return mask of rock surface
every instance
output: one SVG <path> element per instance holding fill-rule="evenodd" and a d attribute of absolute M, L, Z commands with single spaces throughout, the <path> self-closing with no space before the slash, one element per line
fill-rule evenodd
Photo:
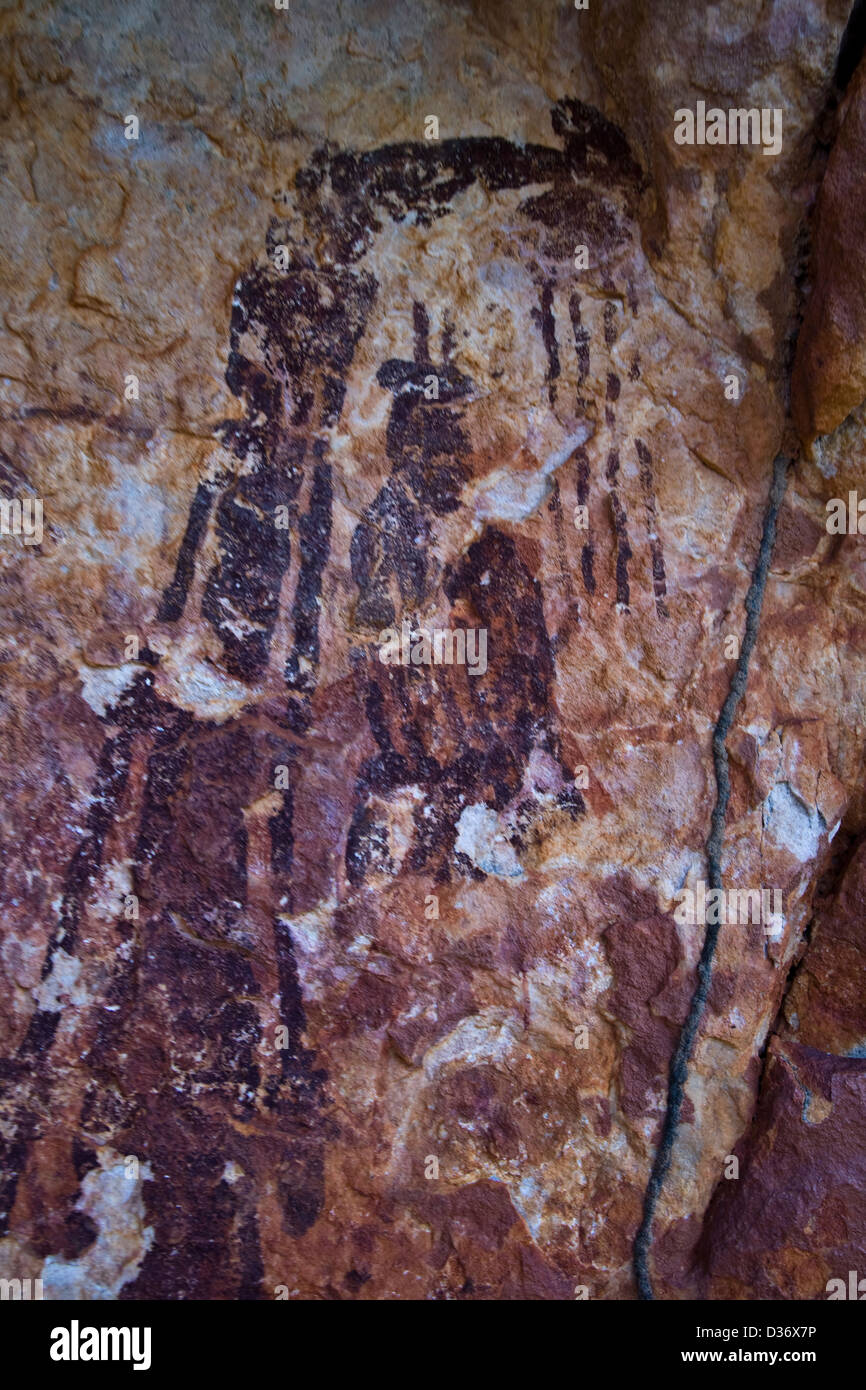
<path fill-rule="evenodd" d="M 864 1043 L 864 928 L 866 900 L 866 847 L 861 841 L 855 848 L 846 845 L 830 876 L 836 892 L 818 892 L 810 942 L 786 995 L 783 1012 L 765 1058 L 765 1071 L 756 1113 L 740 1147 L 740 1181 L 721 1184 L 709 1206 L 701 1238 L 701 1255 L 705 1263 L 703 1295 L 713 1298 L 825 1299 L 828 1280 L 848 1277 L 862 1263 L 862 1234 L 866 1217 L 866 1126 L 866 1047 Z"/>
<path fill-rule="evenodd" d="M 866 397 L 866 354 L 863 343 L 866 332 L 866 217 L 860 192 L 862 171 L 866 165 L 866 69 L 860 66 L 844 104 L 838 133 L 821 186 L 815 222 L 813 283 L 799 337 L 792 381 L 792 403 L 795 421 L 805 442 L 833 432 Z"/>
<path fill-rule="evenodd" d="M 2 535 L 3 938 L 0 947 L 0 1276 L 41 1278 L 53 1298 L 633 1298 L 632 1246 L 667 1100 L 668 1065 L 691 998 L 704 926 L 674 909 L 708 877 L 704 848 L 716 795 L 710 740 L 733 673 L 775 454 L 792 446 L 791 415 L 813 452 L 792 467 L 746 695 L 728 740 L 732 786 L 723 859 L 726 889 L 775 892 L 779 918 L 724 926 L 652 1252 L 658 1297 L 819 1298 L 864 1240 L 862 912 L 866 541 L 827 533 L 825 503 L 856 488 L 866 433 L 860 360 L 838 336 L 839 304 L 863 305 L 862 215 L 845 191 L 861 185 L 860 70 L 841 106 L 833 75 L 848 12 L 839 2 L 731 5 L 696 13 L 624 0 L 598 11 L 494 5 L 209 6 L 207 13 L 79 2 L 2 11 L 3 205 L 0 472 L 5 497 L 44 499 L 42 541 Z M 674 144 L 674 110 L 702 100 L 784 110 L 784 151 Z M 383 631 L 484 629 L 484 663 L 389 665 L 378 659 Z M 789 400 L 788 376 L 806 265 L 806 316 Z"/>

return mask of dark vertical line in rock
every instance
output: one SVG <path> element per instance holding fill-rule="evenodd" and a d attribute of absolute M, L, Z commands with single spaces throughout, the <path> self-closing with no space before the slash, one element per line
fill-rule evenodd
<path fill-rule="evenodd" d="M 331 466 L 324 462 L 325 442 L 317 440 L 312 448 L 317 461 L 314 471 L 308 510 L 299 523 L 299 535 L 301 562 L 293 608 L 294 646 L 286 665 L 285 677 L 287 685 L 292 689 L 310 692 L 315 688 L 319 657 L 319 600 L 324 570 L 330 551 L 332 493 Z M 307 664 L 301 665 L 302 657 Z"/>
<path fill-rule="evenodd" d="M 709 887 L 716 890 L 722 887 L 721 859 L 730 787 L 726 741 L 738 705 L 746 689 L 750 660 L 757 638 L 762 605 L 776 534 L 777 522 L 785 491 L 790 460 L 783 454 L 774 460 L 773 477 L 757 560 L 745 602 L 746 624 L 739 660 L 713 734 L 712 746 L 717 792 L 706 849 Z M 670 1065 L 667 1106 L 661 1135 L 645 1193 L 642 1221 L 634 1241 L 633 1264 L 640 1299 L 654 1299 L 649 1263 L 654 1213 L 669 1169 L 683 1102 L 690 1058 L 709 992 L 713 960 L 721 924 L 707 925 L 697 973 L 697 985 Z"/>
<path fill-rule="evenodd" d="M 424 365 L 430 363 L 429 348 L 429 318 L 425 306 L 420 301 L 413 301 L 414 358 L 416 363 Z"/>
<path fill-rule="evenodd" d="M 580 298 L 576 291 L 571 294 L 569 301 L 569 311 L 571 320 L 578 367 L 578 386 L 582 388 L 588 376 L 590 368 L 590 353 L 589 349 L 590 337 L 588 330 L 582 325 Z"/>
<path fill-rule="evenodd" d="M 588 518 L 589 494 L 589 458 L 586 450 L 581 446 L 574 453 L 577 477 L 576 484 L 576 492 L 578 504 L 587 508 Z M 590 536 L 589 530 L 587 530 L 587 539 L 583 544 L 581 556 L 581 567 L 584 586 L 587 593 L 591 594 L 595 593 L 595 580 L 593 570 L 594 549 Z"/>
<path fill-rule="evenodd" d="M 726 813 L 730 792 L 727 755 L 725 742 L 737 708 L 747 686 L 750 659 L 757 639 L 761 610 L 776 534 L 777 522 L 787 483 L 788 469 L 792 460 L 781 453 L 774 462 L 773 478 L 757 562 L 745 603 L 747 619 L 739 660 L 713 736 L 713 757 L 718 790 L 718 796 L 711 823 L 711 833 L 706 845 L 711 887 L 721 888 L 721 854 Z"/>
<path fill-rule="evenodd" d="M 866 0 L 855 0 L 841 42 L 834 73 L 834 83 L 844 91 L 858 66 L 866 46 Z"/>
<path fill-rule="evenodd" d="M 652 464 L 652 457 L 646 444 L 640 439 L 636 439 L 635 445 L 640 465 L 640 480 L 644 495 L 647 531 L 651 555 L 654 596 L 658 615 L 664 618 L 669 616 L 666 601 L 666 578 L 662 545 L 657 529 L 657 511 Z"/>
<path fill-rule="evenodd" d="M 603 312 L 603 330 L 605 343 L 607 347 L 611 347 L 615 343 L 617 338 L 616 321 L 616 304 L 612 301 L 606 301 Z"/>
<path fill-rule="evenodd" d="M 293 870 L 294 854 L 294 839 L 293 828 L 294 806 L 293 788 L 291 786 L 281 792 L 281 808 L 268 820 L 268 825 L 271 843 L 271 868 L 276 873 L 290 878 Z"/>
<path fill-rule="evenodd" d="M 548 360 L 548 367 L 546 378 L 550 403 L 554 405 L 556 398 L 556 383 L 561 371 L 553 307 L 553 283 L 548 279 L 542 283 L 540 310 L 532 309 L 532 316 L 541 329 L 542 337 Z"/>
<path fill-rule="evenodd" d="M 606 381 L 606 394 L 605 423 L 612 430 L 615 426 L 615 413 L 612 406 L 619 400 L 621 388 L 620 378 L 614 372 L 609 372 Z"/>
<path fill-rule="evenodd" d="M 618 482 L 620 466 L 620 456 L 616 447 L 609 450 L 605 473 L 610 489 L 609 497 L 616 541 L 616 569 L 617 603 L 627 608 L 630 600 L 630 592 L 628 574 L 628 562 L 632 557 L 627 528 L 627 515 L 619 495 Z M 605 422 L 615 441 L 616 435 L 616 413 L 613 407 L 619 399 L 621 391 L 621 380 L 615 372 L 608 372 L 606 382 Z"/>
<path fill-rule="evenodd" d="M 20 1121 L 15 1138 L 7 1144 L 0 1136 L 0 1159 L 2 1163 L 4 1177 L 0 1192 L 0 1238 L 7 1237 L 9 1230 L 9 1219 L 15 1204 L 19 1180 L 26 1162 L 36 1120 L 25 1112 Z"/>
<path fill-rule="evenodd" d="M 617 603 L 628 607 L 630 599 L 628 572 L 628 561 L 632 556 L 627 529 L 627 517 L 618 493 L 617 482 L 620 464 L 619 453 L 615 448 L 609 452 L 606 470 L 606 477 L 610 486 L 610 498 L 616 538 L 616 567 Z"/>
<path fill-rule="evenodd" d="M 157 620 L 163 622 L 179 620 L 183 613 L 194 569 L 196 557 L 210 515 L 214 491 L 214 483 L 199 483 L 190 508 L 186 529 L 179 552 L 172 581 L 164 591 L 157 612 Z"/>

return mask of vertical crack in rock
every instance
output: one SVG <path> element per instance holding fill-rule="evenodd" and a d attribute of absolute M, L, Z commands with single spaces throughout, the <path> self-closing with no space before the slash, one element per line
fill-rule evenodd
<path fill-rule="evenodd" d="M 846 117 L 818 196 L 818 241 L 812 257 L 818 262 L 819 292 L 814 291 L 804 311 L 801 284 L 798 279 L 797 327 L 788 341 L 786 349 L 789 409 L 802 441 L 808 446 L 818 433 L 834 428 L 862 394 L 858 377 L 841 407 L 836 399 L 828 405 L 829 392 L 824 383 L 824 369 L 840 371 L 834 351 L 825 350 L 823 357 L 815 347 L 816 325 L 828 295 L 826 276 L 827 250 L 821 239 L 833 234 L 847 164 L 852 163 L 850 130 L 863 110 L 862 69 L 857 80 L 862 83 L 851 104 L 854 115 Z M 748 682 L 749 665 L 758 634 L 761 609 L 788 475 L 797 458 L 794 450 L 776 456 L 758 556 L 745 603 L 746 625 L 737 665 L 712 736 L 712 754 L 717 791 L 706 850 L 709 889 L 722 889 L 722 857 L 726 818 L 731 789 L 726 741 Z M 690 1060 L 710 990 L 713 962 L 722 923 L 707 923 L 697 971 L 697 982 L 678 1043 L 670 1064 L 666 1112 L 644 1197 L 642 1218 L 633 1246 L 633 1265 L 640 1299 L 654 1299 L 650 1262 L 654 1216 L 670 1165 L 683 1105 Z M 840 43 L 828 103 L 847 87 L 860 65 L 866 39 L 866 0 L 856 0 Z M 794 966 L 788 974 L 779 1013 L 797 972 Z M 816 377 L 824 411 L 823 417 L 813 401 Z M 831 229 L 827 234 L 821 224 L 821 202 L 830 204 L 824 216 Z M 769 1041 L 758 1082 L 758 1096 L 770 1049 Z M 847 238 L 857 246 L 860 237 Z"/>
<path fill-rule="evenodd" d="M 856 71 L 866 46 L 866 0 L 855 0 L 842 39 L 834 74 L 834 82 L 841 91 L 845 89 Z"/>
<path fill-rule="evenodd" d="M 737 708 L 746 689 L 750 660 L 758 636 L 761 608 L 776 536 L 777 524 L 792 460 L 782 453 L 774 460 L 772 481 L 756 565 L 745 601 L 746 623 L 738 663 L 713 733 L 712 748 L 717 791 L 706 848 L 709 888 L 722 889 L 722 855 L 726 815 L 731 792 L 726 741 Z M 690 1058 L 709 994 L 713 960 L 722 923 L 707 924 L 697 972 L 697 983 L 670 1067 L 667 1103 L 662 1131 L 645 1193 L 642 1219 L 634 1243 L 634 1271 L 641 1299 L 653 1300 L 654 1296 L 649 1261 L 654 1213 L 669 1169 L 683 1104 Z"/>

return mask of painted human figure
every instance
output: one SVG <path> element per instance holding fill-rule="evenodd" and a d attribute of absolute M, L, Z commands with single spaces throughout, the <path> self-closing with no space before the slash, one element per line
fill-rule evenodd
<path fill-rule="evenodd" d="M 183 540 L 134 679 L 105 714 L 105 733 L 86 826 L 66 876 L 61 906 L 44 961 L 42 999 L 5 1077 L 16 1104 L 3 1131 L 0 1232 L 21 1226 L 32 1251 L 74 1264 L 97 1237 L 80 1196 L 105 1151 L 134 1159 L 143 1177 L 143 1227 L 153 1232 L 132 1277 L 120 1276 L 120 1297 L 261 1297 L 268 1252 L 311 1231 L 325 1203 L 325 1152 L 336 1123 L 326 1100 L 326 1077 L 310 1043 L 291 921 L 296 906 L 298 794 L 303 772 L 334 747 L 320 736 L 323 577 L 336 570 L 352 592 L 349 643 L 372 751 L 354 781 L 344 864 L 351 893 L 394 857 L 387 818 L 408 787 L 423 786 L 427 812 L 415 814 L 405 867 L 436 879 L 489 872 L 457 848 L 458 827 L 468 807 L 511 819 L 515 853 L 532 819 L 537 776 L 561 813 L 578 817 L 584 808 L 562 762 L 551 696 L 555 652 L 529 547 L 488 506 L 478 413 L 499 379 L 490 361 L 483 390 L 476 371 L 458 367 L 457 329 L 442 315 L 441 361 L 429 355 L 431 302 L 414 304 L 414 355 L 378 366 L 378 386 L 394 394 L 377 493 L 342 554 L 333 555 L 336 482 L 333 440 L 345 423 L 346 397 L 358 354 L 390 308 L 369 257 L 385 222 L 434 228 L 474 186 L 505 199 L 529 260 L 548 265 L 535 324 L 521 324 L 530 381 L 538 343 L 544 355 L 535 445 L 554 474 L 564 463 L 581 503 L 593 483 L 582 448 L 586 388 L 554 418 L 565 397 L 553 301 L 570 301 L 576 361 L 588 365 L 587 329 L 561 270 L 588 218 L 601 244 L 614 247 L 629 236 L 618 207 L 633 209 L 637 177 L 619 137 L 579 103 L 559 103 L 553 115 L 559 146 L 517 146 L 498 139 L 387 147 L 360 155 L 322 150 L 297 177 L 295 195 L 303 235 L 275 222 L 266 260 L 241 278 L 233 308 L 227 381 L 243 412 L 224 426 L 222 465 L 195 487 Z M 428 609 L 453 625 L 486 627 L 490 658 L 484 677 L 459 668 L 386 668 L 376 660 L 375 633 L 404 614 L 420 619 Z M 112 864 L 129 873 L 108 938 L 98 937 L 90 902 Z M 71 1018 L 53 985 L 76 969 L 103 973 L 98 1001 Z M 51 1168 L 53 1200 L 37 1213 L 16 1206 L 21 1173 Z M 47 1064 L 62 1028 L 79 1064 L 61 1085 Z M 475 286 L 479 317 L 521 270 L 501 262 L 501 286 Z M 583 541 L 582 574 L 588 596 L 597 577 L 590 538 Z M 514 507 L 534 505 L 535 472 L 528 468 Z M 437 560 L 437 541 L 449 527 L 452 561 Z M 275 246 L 288 247 L 288 268 L 274 268 Z M 608 469 L 610 495 L 623 478 Z M 620 545 L 618 581 L 629 558 Z M 424 394 L 432 375 L 439 397 Z"/>

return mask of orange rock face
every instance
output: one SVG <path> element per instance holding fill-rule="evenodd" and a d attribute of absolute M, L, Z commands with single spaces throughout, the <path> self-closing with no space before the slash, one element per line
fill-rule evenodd
<path fill-rule="evenodd" d="M 706 926 L 707 838 L 717 795 L 712 735 L 736 668 L 774 461 L 826 385 L 847 373 L 833 338 L 820 371 L 805 364 L 825 301 L 823 201 L 798 369 L 787 380 L 812 206 L 845 185 L 859 85 L 837 112 L 832 78 L 845 7 L 780 5 L 758 25 L 740 5 L 671 25 L 669 8 L 610 4 L 605 25 L 562 4 L 532 26 L 518 5 L 349 8 L 350 18 L 212 5 L 206 34 L 180 9 L 157 34 L 132 0 L 89 24 L 47 5 L 37 18 L 7 11 L 5 312 L 0 340 L 0 478 L 6 500 L 41 500 L 41 535 L 7 527 L 2 546 L 3 935 L 0 945 L 0 1277 L 41 1279 L 49 1299 L 633 1299 L 635 1238 L 668 1103 L 668 1069 L 693 997 Z M 854 362 L 845 378 L 845 422 L 791 466 L 745 695 L 730 731 L 722 928 L 650 1254 L 657 1297 L 819 1298 L 863 1238 L 861 949 L 866 539 L 827 532 L 826 503 L 856 487 L 866 432 Z M 674 113 L 706 91 L 707 71 L 721 71 L 718 105 L 782 109 L 782 151 L 675 144 Z"/>

